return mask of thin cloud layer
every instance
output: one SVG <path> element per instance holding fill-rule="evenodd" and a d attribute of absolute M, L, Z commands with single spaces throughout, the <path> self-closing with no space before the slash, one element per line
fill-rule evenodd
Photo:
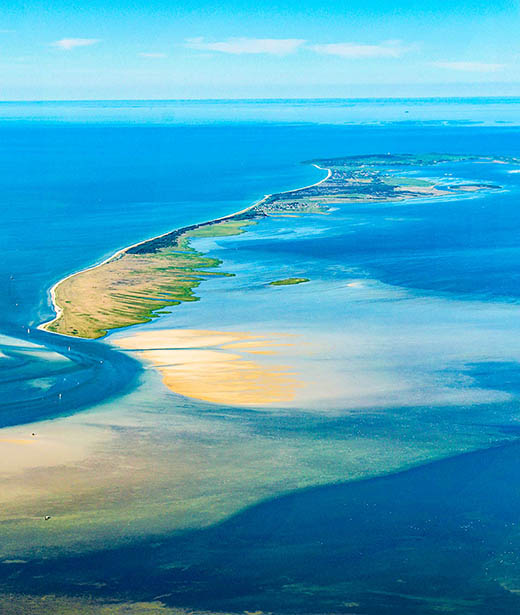
<path fill-rule="evenodd" d="M 305 40 L 301 39 L 274 39 L 232 38 L 225 41 L 207 42 L 203 37 L 197 38 L 186 39 L 186 47 L 200 51 L 210 51 L 231 54 L 261 54 L 284 55 L 292 53 L 302 46 Z"/>
<path fill-rule="evenodd" d="M 81 47 L 90 46 L 99 43 L 101 39 L 75 38 L 63 38 L 50 44 L 53 46 L 65 50 L 71 50 L 77 47 Z"/>
<path fill-rule="evenodd" d="M 398 40 L 385 41 L 379 44 L 368 44 L 352 42 L 347 42 L 320 44 L 307 44 L 306 39 L 261 39 L 240 37 L 228 39 L 224 41 L 206 41 L 203 37 L 186 39 L 185 46 L 191 49 L 207 52 L 217 52 L 229 54 L 262 54 L 285 55 L 293 53 L 301 49 L 309 50 L 319 54 L 350 58 L 398 58 L 411 49 Z"/>
<path fill-rule="evenodd" d="M 380 44 L 373 45 L 351 42 L 346 42 L 312 45 L 310 48 L 317 53 L 355 59 L 358 58 L 397 58 L 409 51 L 409 47 L 404 46 L 401 41 L 386 41 Z"/>
<path fill-rule="evenodd" d="M 505 64 L 495 63 L 472 62 L 460 61 L 454 62 L 434 62 L 433 65 L 437 67 L 456 71 L 479 72 L 494 72 L 499 71 L 505 68 Z"/>

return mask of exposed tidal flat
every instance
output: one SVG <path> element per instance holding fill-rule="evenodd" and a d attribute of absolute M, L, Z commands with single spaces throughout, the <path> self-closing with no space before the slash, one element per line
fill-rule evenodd
<path fill-rule="evenodd" d="M 267 216 L 241 234 L 191 238 L 191 248 L 204 258 L 223 261 L 216 271 L 233 276 L 211 276 L 196 290 L 202 301 L 182 302 L 154 321 L 109 333 L 104 344 L 42 333 L 41 341 L 59 339 L 64 355 L 83 344 L 103 347 L 124 359 L 138 358 L 144 367 L 131 390 L 112 390 L 112 397 L 70 416 L 9 428 L 1 434 L 25 465 L 15 462 L 2 473 L 1 581 L 6 612 L 151 613 L 217 612 L 350 613 L 512 613 L 517 609 L 518 567 L 513 556 L 517 539 L 515 522 L 519 378 L 517 374 L 519 329 L 514 280 L 518 182 L 514 165 L 466 162 L 425 169 L 410 167 L 404 175 L 418 183 L 499 186 L 503 188 L 393 201 L 334 203 L 324 212 Z M 270 281 L 307 277 L 310 283 L 271 288 Z M 261 396 L 274 375 L 279 387 L 271 400 Z M 318 172 L 308 180 L 291 182 L 294 187 L 319 180 Z M 63 273 L 79 272 L 96 259 Z M 160 230 L 191 225 L 191 219 Z M 103 257 L 126 244 L 120 240 Z M 162 382 L 176 379 L 170 389 Z"/>

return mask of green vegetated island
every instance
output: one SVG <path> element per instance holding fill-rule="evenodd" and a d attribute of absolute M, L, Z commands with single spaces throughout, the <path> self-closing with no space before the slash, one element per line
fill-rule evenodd
<path fill-rule="evenodd" d="M 275 281 L 270 282 L 271 287 L 272 286 L 280 286 L 295 285 L 311 281 L 308 279 L 310 278 L 298 277 L 290 277 L 292 278 L 287 278 Z"/>
<path fill-rule="evenodd" d="M 440 196 L 498 186 L 486 184 L 464 183 L 446 184 L 404 175 L 412 167 L 429 166 L 447 162 L 519 162 L 513 159 L 439 154 L 421 155 L 380 155 L 358 156 L 309 161 L 308 163 L 329 171 L 325 179 L 311 186 L 270 195 L 250 207 L 228 216 L 178 229 L 121 250 L 100 265 L 78 272 L 57 283 L 51 291 L 56 317 L 40 327 L 55 333 L 86 338 L 100 338 L 110 330 L 149 321 L 166 308 L 183 302 L 198 300 L 195 290 L 203 280 L 211 277 L 229 275 L 215 270 L 221 262 L 194 249 L 191 244 L 193 239 L 205 237 L 221 237 L 237 235 L 267 216 L 292 216 L 306 214 L 324 214 L 333 207 L 345 203 L 367 203 Z M 289 278 L 273 282 L 273 285 L 289 285 L 308 281 L 303 278 Z"/>

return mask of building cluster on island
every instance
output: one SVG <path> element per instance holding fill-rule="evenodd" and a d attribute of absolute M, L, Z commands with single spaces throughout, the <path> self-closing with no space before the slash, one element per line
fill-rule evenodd
<path fill-rule="evenodd" d="M 363 166 L 357 167 L 350 165 L 329 165 L 330 175 L 327 179 L 320 183 L 306 188 L 273 195 L 260 204 L 256 211 L 264 214 L 318 212 L 326 211 L 327 203 L 343 201 L 366 200 L 385 200 L 404 197 L 403 186 L 385 181 L 386 175 L 372 168 Z M 409 195 L 411 196 L 416 193 L 412 190 Z"/>
<path fill-rule="evenodd" d="M 309 187 L 272 195 L 260 203 L 254 210 L 255 215 L 295 214 L 302 213 L 325 213 L 330 209 L 329 205 L 336 203 L 401 200 L 407 198 L 414 198 L 439 195 L 462 191 L 472 191 L 484 188 L 495 188 L 499 186 L 478 184 L 440 184 L 435 181 L 408 176 L 406 172 L 411 166 L 424 167 L 437 165 L 441 163 L 472 162 L 477 158 L 471 156 L 445 155 L 438 154 L 406 155 L 385 155 L 350 157 L 336 159 L 313 161 L 318 166 L 331 172 L 325 180 Z"/>
<path fill-rule="evenodd" d="M 264 203 L 258 207 L 257 212 L 267 215 L 273 215 L 287 213 L 291 213 L 296 214 L 311 210 L 312 209 L 321 209 L 318 204 L 312 204 L 303 200 L 278 200 L 271 203 Z"/>

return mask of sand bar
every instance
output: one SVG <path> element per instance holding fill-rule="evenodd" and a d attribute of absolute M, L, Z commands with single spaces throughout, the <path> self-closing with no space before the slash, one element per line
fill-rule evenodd
<path fill-rule="evenodd" d="M 217 404 L 242 405 L 265 405 L 292 401 L 303 383 L 290 366 L 277 364 L 270 361 L 260 361 L 260 356 L 254 360 L 247 355 L 277 356 L 277 348 L 291 344 L 289 337 L 265 337 L 243 332 L 231 332 L 196 330 L 162 329 L 163 330 L 140 331 L 126 337 L 112 338 L 112 344 L 136 354 L 138 358 L 152 365 L 160 372 L 167 387 L 177 394 Z"/>

